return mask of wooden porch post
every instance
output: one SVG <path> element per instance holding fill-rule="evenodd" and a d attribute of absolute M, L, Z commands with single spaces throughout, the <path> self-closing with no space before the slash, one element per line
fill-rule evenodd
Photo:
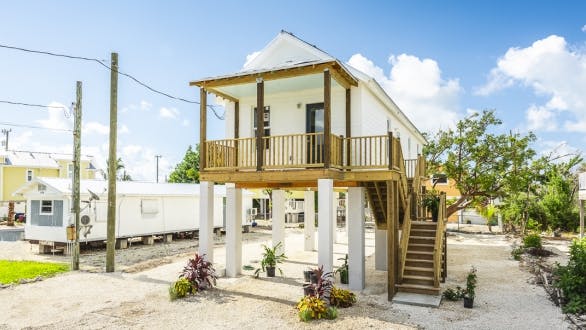
<path fill-rule="evenodd" d="M 393 136 L 392 132 L 388 132 L 388 167 L 391 171 L 393 168 L 393 163 L 394 159 L 393 154 L 393 147 L 394 145 Z"/>
<path fill-rule="evenodd" d="M 329 168 L 331 163 L 331 74 L 328 68 L 324 72 L 324 168 Z"/>
<path fill-rule="evenodd" d="M 395 286 L 397 280 L 396 276 L 397 268 L 397 261 L 396 257 L 397 255 L 396 234 L 395 228 L 397 220 L 395 210 L 399 207 L 396 199 L 398 191 L 397 190 L 397 185 L 395 181 L 386 181 L 387 189 L 387 273 L 388 301 L 391 301 L 395 294 L 396 290 Z"/>
<path fill-rule="evenodd" d="M 261 171 L 263 164 L 264 147 L 263 143 L 264 129 L 264 82 L 262 78 L 257 78 L 257 125 L 256 140 L 257 162 L 257 171 Z"/>
<path fill-rule="evenodd" d="M 207 122 L 207 91 L 202 87 L 200 90 L 200 146 L 199 144 L 200 150 L 200 169 L 199 167 L 200 172 L 206 168 L 207 152 L 206 148 Z"/>
<path fill-rule="evenodd" d="M 234 108 L 234 140 L 235 138 L 234 145 L 234 152 L 235 150 L 234 159 L 234 165 L 237 169 L 239 166 L 239 158 L 238 160 L 239 152 L 239 140 L 238 142 L 239 134 L 239 101 L 235 101 Z"/>
<path fill-rule="evenodd" d="M 346 166 L 350 166 L 351 164 L 350 160 L 351 158 L 351 141 L 349 138 L 352 136 L 351 131 L 351 90 L 349 87 L 346 91 L 346 126 Z"/>

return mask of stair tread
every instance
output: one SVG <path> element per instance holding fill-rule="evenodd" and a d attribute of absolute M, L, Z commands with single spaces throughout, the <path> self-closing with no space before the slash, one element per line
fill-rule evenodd
<path fill-rule="evenodd" d="M 435 240 L 435 237 L 422 236 L 410 235 L 410 238 L 418 239 Z"/>
<path fill-rule="evenodd" d="M 433 247 L 436 245 L 432 244 L 416 243 L 410 243 L 409 242 L 408 247 L 410 246 L 417 247 Z"/>
<path fill-rule="evenodd" d="M 405 261 L 408 262 L 420 262 L 429 263 L 433 263 L 433 260 L 416 259 L 414 259 L 406 258 Z"/>
<path fill-rule="evenodd" d="M 402 288 L 406 288 L 423 289 L 435 291 L 440 291 L 440 289 L 438 286 L 437 288 L 433 286 L 429 285 L 413 284 L 408 283 L 404 283 L 402 284 L 396 284 L 396 287 Z"/>
<path fill-rule="evenodd" d="M 427 229 L 415 228 L 411 228 L 411 232 L 415 231 L 420 232 L 435 232 L 438 230 L 434 229 Z"/>
<path fill-rule="evenodd" d="M 423 280 L 427 280 L 434 281 L 433 276 L 428 276 L 414 275 L 410 275 L 406 274 L 408 275 L 403 275 L 403 279 Z"/>
<path fill-rule="evenodd" d="M 418 254 L 433 255 L 433 252 L 425 251 L 412 251 L 408 250 L 407 252 L 408 254 L 411 253 Z"/>
<path fill-rule="evenodd" d="M 409 266 L 405 266 L 405 270 L 410 271 L 414 271 L 429 272 L 433 272 L 433 267 L 428 267 L 430 268 L 424 267 L 419 267 Z"/>

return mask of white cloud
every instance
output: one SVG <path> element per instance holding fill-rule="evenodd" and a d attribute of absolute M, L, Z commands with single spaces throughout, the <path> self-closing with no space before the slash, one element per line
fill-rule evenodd
<path fill-rule="evenodd" d="M 586 32 L 586 25 L 584 25 L 581 29 L 582 32 Z"/>
<path fill-rule="evenodd" d="M 533 105 L 527 110 L 526 115 L 528 122 L 528 130 L 538 130 L 553 131 L 557 129 L 556 118 L 555 120 L 556 115 L 554 111 L 550 110 L 548 107 L 538 106 Z"/>
<path fill-rule="evenodd" d="M 144 100 L 143 99 L 140 103 L 140 109 L 146 111 L 150 110 L 152 108 L 152 104 Z"/>
<path fill-rule="evenodd" d="M 66 113 L 68 113 L 68 110 L 54 107 L 66 107 L 62 104 L 57 102 L 52 102 L 49 104 L 50 108 L 47 108 L 48 112 L 48 118 L 46 119 L 37 120 L 36 122 L 45 128 L 62 130 L 67 129 L 72 129 L 73 123 L 73 119 L 71 115 L 66 116 Z"/>
<path fill-rule="evenodd" d="M 541 129 L 552 130 L 553 126 L 549 123 L 539 123 L 535 122 L 540 116 L 542 121 L 552 119 L 555 111 L 559 116 L 563 113 L 575 117 L 574 122 L 586 122 L 586 94 L 583 89 L 586 84 L 586 49 L 569 47 L 563 37 L 552 35 L 546 38 L 535 41 L 531 46 L 524 48 L 511 48 L 498 61 L 496 67 L 491 70 L 487 83 L 476 91 L 480 95 L 488 95 L 502 89 L 517 85 L 528 86 L 537 96 L 544 96 L 549 99 L 545 104 L 530 108 L 526 112 L 529 125 Z M 566 123 L 565 127 L 575 130 L 579 129 L 575 124 Z"/>
<path fill-rule="evenodd" d="M 162 107 L 161 109 L 160 107 L 159 114 L 161 118 L 164 118 L 175 119 L 180 113 L 177 109 L 173 108 L 168 108 Z"/>
<path fill-rule="evenodd" d="M 413 122 L 421 131 L 434 131 L 441 128 L 454 126 L 457 120 L 457 114 L 459 95 L 462 90 L 457 79 L 444 80 L 441 76 L 441 71 L 437 62 L 431 59 L 420 59 L 415 56 L 403 54 L 397 56 L 391 55 L 388 60 L 392 67 L 387 77 L 382 68 L 377 66 L 361 54 L 354 54 L 347 63 L 371 76 L 375 79 L 400 108 Z"/>
<path fill-rule="evenodd" d="M 93 133 L 101 135 L 108 135 L 109 133 L 109 127 L 100 123 L 96 122 L 88 122 L 83 125 L 82 129 L 82 133 L 89 134 L 93 134 Z"/>
<path fill-rule="evenodd" d="M 190 121 L 188 119 L 184 119 L 182 122 L 182 126 L 188 127 L 189 125 L 190 127 Z"/>
<path fill-rule="evenodd" d="M 250 63 L 261 53 L 260 51 L 256 51 L 252 53 L 247 55 L 246 57 L 246 61 L 243 66 L 243 69 L 247 68 Z"/>
<path fill-rule="evenodd" d="M 132 144 L 122 147 L 119 156 L 122 160 L 125 166 L 127 173 L 131 176 L 133 180 L 142 181 L 149 181 L 154 182 L 156 179 L 156 160 L 155 156 L 157 153 L 150 148 L 141 145 Z M 168 176 L 169 170 L 171 166 L 169 162 L 164 156 L 159 159 L 159 182 L 163 182 L 165 177 Z"/>
<path fill-rule="evenodd" d="M 127 125 L 123 124 L 118 128 L 118 133 L 121 134 L 129 134 L 130 132 L 130 131 Z"/>

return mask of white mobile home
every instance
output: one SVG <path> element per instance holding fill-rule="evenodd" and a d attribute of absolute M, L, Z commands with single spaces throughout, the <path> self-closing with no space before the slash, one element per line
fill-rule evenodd
<path fill-rule="evenodd" d="M 199 229 L 199 184 L 126 182 L 117 182 L 116 229 L 116 239 L 194 231 Z M 67 243 L 66 227 L 74 222 L 74 217 L 70 211 L 72 207 L 72 183 L 71 179 L 47 178 L 37 178 L 15 191 L 27 198 L 27 222 L 25 226 L 25 240 Z M 107 181 L 82 180 L 80 185 L 81 203 L 81 215 L 80 242 L 101 241 L 106 240 L 107 214 Z M 215 191 L 213 228 L 220 228 L 224 226 L 224 215 L 225 186 L 216 186 Z M 242 205 L 244 212 L 252 206 L 251 198 L 245 194 Z"/>

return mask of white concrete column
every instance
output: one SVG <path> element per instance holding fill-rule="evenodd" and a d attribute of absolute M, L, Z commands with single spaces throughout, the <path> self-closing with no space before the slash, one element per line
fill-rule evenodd
<path fill-rule="evenodd" d="M 281 248 L 276 253 L 281 253 L 285 251 L 285 191 L 281 190 L 272 190 L 272 235 L 273 247 L 281 241 Z"/>
<path fill-rule="evenodd" d="M 334 243 L 339 243 L 337 232 L 337 218 L 338 200 L 338 196 L 339 196 L 337 192 L 334 192 L 333 197 L 333 211 L 334 209 L 333 218 L 333 228 L 332 226 L 333 232 L 332 230 L 333 239 Z"/>
<path fill-rule="evenodd" d="M 381 270 L 385 271 L 388 269 L 387 264 L 388 266 L 387 255 L 387 234 L 386 230 L 380 230 L 376 229 L 375 232 L 375 270 Z"/>
<path fill-rule="evenodd" d="M 237 189 L 233 183 L 227 183 L 226 186 L 226 264 L 226 277 L 236 277 L 240 272 L 242 265 L 242 219 L 243 215 L 242 206 L 242 189 Z"/>
<path fill-rule="evenodd" d="M 213 263 L 213 229 L 214 207 L 214 182 L 202 181 L 200 184 L 200 197 L 199 220 L 199 255 L 206 255 L 205 259 Z"/>
<path fill-rule="evenodd" d="M 348 211 L 349 203 L 349 194 L 348 196 L 349 191 L 347 191 L 345 197 L 345 232 L 348 238 L 349 230 L 349 221 L 348 223 L 349 215 L 349 209 Z"/>
<path fill-rule="evenodd" d="M 313 191 L 305 191 L 304 196 L 304 251 L 315 251 L 315 197 Z"/>
<path fill-rule="evenodd" d="M 365 229 L 364 225 L 365 221 L 364 216 L 364 188 L 360 187 L 349 187 L 347 197 L 348 204 L 346 204 L 347 215 L 346 222 L 348 225 L 348 253 L 349 275 L 349 290 L 362 290 L 365 286 Z"/>
<path fill-rule="evenodd" d="M 335 210 L 333 206 L 333 200 L 334 196 L 332 179 L 319 179 L 318 182 L 318 266 L 323 266 L 324 272 L 331 272 L 333 269 L 333 231 L 332 226 L 335 219 Z"/>

